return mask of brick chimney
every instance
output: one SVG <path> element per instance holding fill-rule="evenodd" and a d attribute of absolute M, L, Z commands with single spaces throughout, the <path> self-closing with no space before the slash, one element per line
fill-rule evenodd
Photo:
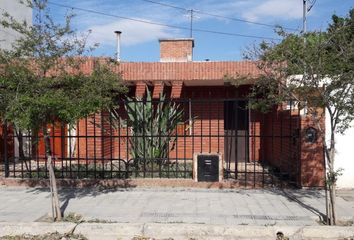
<path fill-rule="evenodd" d="M 193 55 L 194 39 L 190 38 L 179 38 L 175 39 L 159 39 L 160 45 L 160 62 L 188 62 L 192 61 L 193 57 Z"/>

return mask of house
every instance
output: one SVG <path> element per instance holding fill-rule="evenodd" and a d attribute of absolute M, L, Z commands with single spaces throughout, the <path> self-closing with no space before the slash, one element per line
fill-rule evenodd
<path fill-rule="evenodd" d="M 126 109 L 127 99 L 122 99 L 118 110 L 121 124 L 113 125 L 111 114 L 103 112 L 79 121 L 74 130 L 69 130 L 64 126 L 52 126 L 53 141 L 52 145 L 58 177 L 78 178 L 82 177 L 109 178 L 143 177 L 154 178 L 192 178 L 200 170 L 193 167 L 203 164 L 205 172 L 216 175 L 214 169 L 218 169 L 217 175 L 221 178 L 237 181 L 240 185 L 257 187 L 286 182 L 301 187 L 324 187 L 324 160 L 322 138 L 316 135 L 316 129 L 310 117 L 300 114 L 300 110 L 290 101 L 280 106 L 275 106 L 271 112 L 264 113 L 246 108 L 249 100 L 247 97 L 253 82 L 243 82 L 235 86 L 229 82 L 227 76 L 246 76 L 257 77 L 260 72 L 255 63 L 248 61 L 193 61 L 194 40 L 190 38 L 180 39 L 160 39 L 160 62 L 121 62 L 115 70 L 120 73 L 129 89 L 129 97 L 142 99 L 141 103 L 146 104 L 147 91 L 151 92 L 153 109 L 158 108 L 160 95 L 165 95 L 168 102 L 175 104 L 182 113 L 177 126 L 171 126 L 171 133 L 167 136 L 161 133 L 161 129 L 153 122 L 144 123 L 143 128 L 150 131 L 142 131 L 141 135 L 137 135 L 129 121 Z M 167 141 L 167 148 L 163 154 L 163 159 L 147 159 L 146 155 L 162 149 L 151 148 L 145 149 L 154 141 L 161 145 L 162 141 Z M 38 170 L 40 158 L 45 154 L 40 142 L 35 159 L 25 164 L 33 176 L 32 172 L 38 174 L 44 169 Z M 132 149 L 137 143 L 141 143 L 144 149 L 139 158 L 133 157 Z M 88 59 L 83 66 L 84 71 L 92 71 L 95 59 Z M 219 162 L 215 165 L 213 161 L 203 162 L 202 157 L 212 155 Z M 10 164 L 9 176 L 18 176 L 16 168 L 15 163 L 13 168 Z M 134 102 L 138 107 L 140 102 Z M 153 134 L 153 129 L 159 132 Z"/>

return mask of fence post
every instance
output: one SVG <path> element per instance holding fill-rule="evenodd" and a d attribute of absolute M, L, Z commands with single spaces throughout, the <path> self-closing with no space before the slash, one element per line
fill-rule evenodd
<path fill-rule="evenodd" d="M 5 177 L 9 177 L 9 164 L 7 148 L 8 143 L 7 128 L 7 123 L 6 120 L 2 126 L 3 130 L 3 158 L 5 174 Z"/>

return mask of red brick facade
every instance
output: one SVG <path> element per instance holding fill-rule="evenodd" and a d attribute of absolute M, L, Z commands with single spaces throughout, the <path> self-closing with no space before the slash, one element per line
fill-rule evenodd
<path fill-rule="evenodd" d="M 131 86 L 130 97 L 144 97 L 148 86 L 152 91 L 152 97 L 157 100 L 162 93 L 178 102 L 185 114 L 193 118 L 192 127 L 189 121 L 180 123 L 176 130 L 176 138 L 175 147 L 169 154 L 170 159 L 192 159 L 194 153 L 212 152 L 219 153 L 225 157 L 228 150 L 227 144 L 229 140 L 225 117 L 228 113 L 227 106 L 227 101 L 231 99 L 245 99 L 251 85 L 231 86 L 225 81 L 227 76 L 245 75 L 255 77 L 260 73 L 255 63 L 247 61 L 239 62 L 191 62 L 193 41 L 187 39 L 175 42 L 168 40 L 161 40 L 161 62 L 122 62 L 116 67 L 115 71 L 122 74 L 123 79 Z M 311 119 L 279 107 L 274 108 L 272 112 L 264 115 L 252 110 L 244 115 L 245 120 L 244 133 L 240 129 L 240 134 L 246 134 L 240 138 L 250 162 L 267 163 L 277 170 L 293 176 L 300 187 L 323 186 L 324 169 L 323 164 L 323 145 L 322 138 L 318 138 L 316 143 L 307 143 L 304 139 L 304 130 L 309 126 L 314 126 Z M 129 153 L 130 149 L 128 138 L 131 134 L 131 130 L 122 125 L 118 129 L 111 127 L 108 113 L 98 113 L 88 118 L 80 120 L 77 126 L 76 146 L 73 154 L 87 161 L 98 159 L 121 159 L 128 161 L 131 157 Z M 83 71 L 87 73 L 93 70 L 94 59 L 88 59 L 82 66 Z M 118 110 L 122 120 L 128 119 L 123 105 Z M 221 100 L 206 104 L 199 100 L 212 100 L 210 99 Z M 295 137 L 302 141 L 295 142 Z M 193 101 L 193 106 L 188 102 Z M 320 123 L 325 123 L 323 118 Z"/>

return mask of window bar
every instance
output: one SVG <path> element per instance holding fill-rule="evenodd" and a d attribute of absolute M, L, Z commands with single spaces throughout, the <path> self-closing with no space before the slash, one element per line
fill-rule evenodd
<path fill-rule="evenodd" d="M 89 117 L 85 117 L 85 140 L 86 154 L 85 152 L 86 158 L 86 162 L 85 160 L 86 166 L 85 165 L 86 171 L 86 177 L 90 176 L 89 175 L 89 171 L 88 173 L 89 170 L 88 167 L 89 163 L 88 158 L 88 148 L 89 150 L 88 144 L 88 140 L 89 136 L 88 131 L 88 122 L 87 118 Z"/>
<path fill-rule="evenodd" d="M 234 131 L 235 132 L 231 134 L 235 136 L 236 137 L 231 137 L 233 143 L 234 141 L 235 145 L 235 154 L 234 158 L 235 162 L 234 164 L 235 172 L 235 179 L 238 179 L 239 172 L 238 168 L 238 164 L 240 159 L 238 159 L 238 141 L 239 136 L 240 136 L 238 131 L 239 127 L 239 122 L 238 120 L 240 111 L 239 100 L 235 100 L 232 102 L 232 106 L 234 111 L 234 118 L 235 122 L 233 123 L 232 124 L 234 128 L 232 131 L 232 132 Z M 246 164 L 246 160 L 245 158 L 245 162 Z M 232 147 L 232 142 L 231 145 Z"/>
<path fill-rule="evenodd" d="M 69 164 L 70 178 L 72 178 L 72 140 L 71 129 L 71 125 L 70 127 L 69 125 L 67 130 L 69 134 Z"/>
<path fill-rule="evenodd" d="M 101 110 L 100 113 L 101 135 L 100 139 L 101 141 L 101 162 L 102 166 L 101 167 L 102 169 L 101 178 L 105 179 L 105 156 L 104 149 L 106 140 L 106 136 L 104 130 L 105 132 L 105 123 L 103 110 Z"/>
<path fill-rule="evenodd" d="M 118 155 L 118 175 L 119 177 L 123 176 L 121 174 L 121 137 L 122 139 L 121 132 L 121 123 L 119 115 L 119 113 L 117 112 L 116 118 L 118 135 L 118 149 L 117 147 Z M 126 165 L 124 170 L 127 171 L 127 167 Z M 119 109 L 116 110 L 116 111 L 119 111 Z M 128 162 L 128 157 L 127 160 Z M 127 144 L 128 146 L 128 143 Z"/>
<path fill-rule="evenodd" d="M 219 101 L 217 103 L 217 130 L 218 128 L 217 133 L 217 153 L 220 153 L 220 106 L 221 108 L 220 104 L 221 105 Z"/>
<path fill-rule="evenodd" d="M 271 133 L 272 131 L 271 139 L 272 137 L 271 142 L 271 158 L 270 158 L 273 163 L 275 163 L 276 160 L 274 156 L 274 112 L 276 112 L 276 109 L 273 107 L 271 114 Z M 270 175 L 271 179 L 271 185 L 274 186 L 274 172 L 273 169 Z M 269 162 L 268 165 L 270 166 Z"/>
<path fill-rule="evenodd" d="M 94 114 L 93 117 L 93 122 L 94 132 L 93 130 L 94 138 L 94 156 L 93 161 L 94 159 L 94 179 L 96 179 L 96 114 Z"/>
<path fill-rule="evenodd" d="M 155 103 L 152 98 L 151 101 L 151 115 L 152 113 L 150 124 L 150 142 L 151 140 L 150 149 L 150 157 L 151 159 L 149 160 L 151 164 L 151 171 L 150 169 L 151 178 L 153 178 L 155 173 L 154 166 L 154 161 L 156 161 L 153 151 L 153 147 L 151 146 L 154 146 L 153 139 L 154 135 L 153 126 L 153 120 L 154 114 L 153 114 L 155 109 L 154 104 Z M 155 102 L 158 103 L 158 101 Z"/>
<path fill-rule="evenodd" d="M 143 108 L 142 107 L 143 114 L 142 112 L 143 116 L 143 125 L 142 123 L 143 129 L 143 136 L 142 134 L 143 142 L 143 159 L 144 163 L 143 170 L 143 176 L 145 179 L 146 175 L 146 139 L 145 130 L 146 126 L 145 128 L 145 123 L 146 119 L 144 119 L 145 117 L 145 110 L 147 102 L 142 100 L 142 104 Z"/>
<path fill-rule="evenodd" d="M 77 152 L 76 151 L 77 159 L 77 178 L 80 178 L 80 174 L 81 170 L 80 165 L 80 137 L 79 139 L 80 135 L 80 128 L 79 123 L 80 125 L 80 120 L 76 122 L 76 139 L 75 143 L 77 147 L 76 146 Z M 75 146 L 74 147 L 75 149 Z"/>
<path fill-rule="evenodd" d="M 176 123 L 175 130 L 176 128 L 175 135 L 176 140 L 175 138 L 176 143 L 175 150 L 175 158 L 176 156 L 175 163 L 175 168 L 176 166 L 175 173 L 175 177 L 178 177 L 179 172 L 178 167 L 178 160 L 179 162 L 178 157 L 178 120 Z M 177 100 L 174 100 L 174 103 L 179 107 Z M 179 108 L 178 110 L 180 110 Z"/>
<path fill-rule="evenodd" d="M 65 127 L 64 123 L 61 123 L 61 138 L 60 136 L 61 140 L 61 178 L 64 178 L 64 166 L 65 150 Z"/>
<path fill-rule="evenodd" d="M 109 120 L 110 136 L 110 178 L 113 178 L 113 152 L 114 148 L 113 141 L 113 136 L 112 119 L 112 114 L 110 110 L 109 112 Z M 120 162 L 118 159 L 118 163 L 120 167 Z M 119 170 L 120 172 L 120 168 L 119 166 Z"/>
<path fill-rule="evenodd" d="M 229 153 L 229 148 L 228 150 L 230 144 L 229 135 L 228 133 L 230 128 L 230 124 L 229 117 L 230 119 L 229 112 L 229 106 L 230 104 L 228 100 L 226 100 L 223 102 L 224 106 L 224 135 L 223 133 L 224 139 L 224 153 L 227 157 L 227 176 L 228 178 L 232 177 L 231 172 L 231 150 Z M 234 175 L 235 179 L 236 179 L 236 174 Z"/>
<path fill-rule="evenodd" d="M 184 153 L 184 177 L 185 179 L 187 174 L 187 170 L 186 153 L 186 132 L 185 125 L 183 125 L 183 137 Z M 186 103 L 185 99 L 183 102 L 183 109 L 186 109 L 185 105 Z M 186 119 L 186 113 L 184 110 L 184 119 Z M 191 127 L 189 124 L 189 128 Z M 189 108 L 188 111 L 189 113 Z M 184 123 L 186 122 L 185 120 Z M 188 130 L 189 132 L 189 129 Z"/>
<path fill-rule="evenodd" d="M 51 134 L 49 132 L 49 135 L 52 135 L 51 138 L 52 142 L 51 146 L 52 150 L 52 163 L 54 175 L 55 175 L 55 166 L 56 168 L 55 163 L 56 165 L 55 157 L 56 159 L 55 154 L 55 123 L 53 120 L 51 128 L 52 130 Z"/>
<path fill-rule="evenodd" d="M 212 103 L 213 102 L 209 101 L 207 103 L 209 107 L 208 108 L 209 125 L 209 152 L 210 154 L 212 150 L 211 149 L 211 144 L 212 146 L 211 141 L 212 139 L 211 134 L 212 136 L 211 128 L 212 130 L 211 125 L 211 115 Z"/>
<path fill-rule="evenodd" d="M 23 163 L 23 159 L 20 158 L 20 156 L 19 156 L 19 160 L 21 163 L 21 178 L 24 178 L 24 172 Z M 18 130 L 17 132 L 14 127 L 13 140 L 14 144 L 15 142 L 15 138 L 17 138 L 18 142 L 19 137 L 18 135 L 20 131 Z M 19 150 L 18 148 L 19 152 L 21 150 L 20 147 L 20 143 L 19 146 Z M 23 136 L 21 136 L 22 138 L 22 142 L 23 140 Z M 14 145 L 15 148 L 15 143 Z"/>
<path fill-rule="evenodd" d="M 169 152 L 170 147 L 169 149 L 170 136 L 171 135 L 167 134 L 167 140 L 168 138 L 167 145 L 167 178 L 170 178 L 170 150 Z M 172 127 L 171 125 L 170 127 L 170 122 L 168 122 L 167 127 L 168 129 Z M 170 113 L 168 110 L 168 115 L 167 119 L 171 118 L 170 117 L 169 115 Z M 172 100 L 170 99 L 166 101 L 170 101 L 170 104 Z"/>
<path fill-rule="evenodd" d="M 138 156 L 135 156 L 135 159 L 133 159 L 134 164 L 135 168 L 135 177 L 138 177 L 139 168 L 140 160 Z M 133 129 L 133 133 L 132 135 L 135 147 L 137 144 L 137 134 L 135 129 Z M 136 114 L 137 112 L 137 100 L 135 100 L 134 103 L 134 110 Z M 137 124 L 136 123 L 137 119 L 134 119 L 135 122 L 133 126 Z M 133 149 L 133 146 L 131 146 L 133 151 L 136 151 L 136 149 Z M 133 154 L 136 155 L 136 153 Z M 139 102 L 140 104 L 140 101 Z"/>
<path fill-rule="evenodd" d="M 35 135 L 37 141 L 36 142 L 36 155 L 37 171 L 37 178 L 39 178 L 40 169 L 40 165 L 39 164 L 40 158 L 39 153 L 40 155 L 39 148 L 40 137 L 40 133 L 38 130 L 36 133 L 36 137 Z"/>
<path fill-rule="evenodd" d="M 250 136 L 249 132 L 250 126 L 248 125 L 251 125 L 251 130 L 252 132 L 253 123 L 252 125 L 251 118 L 252 114 L 250 110 L 248 110 L 246 114 L 244 114 L 245 129 L 245 135 L 244 133 L 245 139 L 245 145 L 248 147 L 245 147 L 245 188 L 247 188 L 247 164 L 249 161 L 249 151 L 248 144 L 249 146 Z M 252 151 L 252 156 L 255 149 L 253 149 L 252 148 L 254 148 L 254 144 L 252 144 L 251 151 Z M 250 132 L 252 133 L 250 134 L 254 136 L 254 133 Z M 247 122 L 249 123 L 247 126 Z M 253 139 L 252 140 L 253 142 Z"/>
<path fill-rule="evenodd" d="M 281 140 L 280 149 L 280 178 L 281 182 L 280 183 L 282 188 L 283 186 L 283 109 L 280 115 L 280 142 Z"/>
<path fill-rule="evenodd" d="M 297 149 L 296 153 L 297 171 L 297 175 L 299 179 L 299 184 L 301 184 L 301 164 L 301 143 L 300 145 L 301 139 L 301 120 L 300 107 L 298 107 L 297 112 L 297 130 L 296 137 Z M 326 166 L 325 164 L 326 160 L 324 155 L 324 172 L 325 178 L 323 179 L 326 179 Z M 326 183 L 325 182 L 325 187 L 327 187 Z"/>
<path fill-rule="evenodd" d="M 43 136 L 44 150 L 44 154 L 45 170 L 45 178 L 49 177 L 48 176 L 48 170 L 47 159 L 46 144 L 46 140 L 44 134 L 44 132 L 43 132 Z M 48 127 L 46 124 L 45 129 L 45 131 L 49 131 L 48 130 L 47 126 Z M 42 130 L 43 131 L 44 131 L 44 129 Z"/>
<path fill-rule="evenodd" d="M 265 122 L 266 120 L 265 115 L 266 114 L 262 113 L 262 119 L 261 128 L 263 132 L 261 134 L 261 142 L 262 158 L 261 157 L 260 161 L 262 168 L 262 187 L 266 186 L 265 185 L 265 172 L 264 165 L 263 163 L 265 162 L 264 158 L 265 160 L 265 137 L 268 137 L 269 136 L 264 136 L 265 134 Z M 267 141 L 268 139 L 266 138 L 266 139 Z"/>
<path fill-rule="evenodd" d="M 289 168 L 293 168 L 291 167 L 290 160 L 292 164 L 293 162 L 293 151 L 294 153 L 292 146 L 293 137 L 292 126 L 292 110 L 293 102 L 291 98 L 290 103 L 289 120 L 290 124 L 289 137 L 288 143 L 289 151 L 288 164 L 288 168 L 289 180 L 292 181 L 293 181 L 293 176 L 290 176 L 290 175 L 293 171 Z"/>
<path fill-rule="evenodd" d="M 162 122 L 158 121 L 158 135 L 159 147 L 160 149 L 162 145 L 161 142 L 162 139 L 160 138 L 162 137 L 161 134 L 162 134 L 161 131 L 161 123 Z M 162 164 L 165 160 L 166 159 L 161 159 L 158 161 L 159 173 L 159 178 L 162 178 Z M 158 103 L 160 104 L 159 100 Z M 169 152 L 166 153 L 169 154 Z"/>
<path fill-rule="evenodd" d="M 130 164 L 129 160 L 130 162 L 129 155 L 129 126 L 128 128 L 129 124 L 129 118 L 127 113 L 126 127 L 125 125 L 126 129 L 126 161 L 127 161 L 126 165 L 127 169 L 125 170 L 128 170 L 126 174 L 127 174 L 126 177 L 129 177 L 129 170 L 130 172 L 129 168 Z M 124 99 L 123 104 L 127 104 L 129 103 L 126 99 L 125 101 Z"/>
<path fill-rule="evenodd" d="M 203 107 L 203 101 L 198 102 L 200 103 L 200 116 L 201 114 L 200 119 L 200 153 L 203 153 L 203 110 L 204 112 Z"/>
<path fill-rule="evenodd" d="M 32 133 L 29 129 L 27 132 L 27 141 L 29 144 L 27 146 L 28 153 L 28 157 L 30 157 L 29 162 L 30 174 L 30 178 L 32 178 L 32 150 L 31 145 L 32 147 Z"/>
<path fill-rule="evenodd" d="M 192 147 L 192 153 L 191 151 L 193 162 L 194 160 L 194 154 L 195 142 L 194 144 L 195 136 L 194 127 L 195 121 L 190 121 L 192 122 L 191 127 L 191 131 L 190 129 L 191 133 Z M 190 112 L 190 116 L 192 116 L 192 112 L 191 107 L 192 109 L 192 103 L 193 103 L 191 99 L 189 99 L 189 101 L 190 109 L 189 107 Z M 195 99 L 194 102 L 195 104 Z M 196 176 L 191 176 L 194 177 Z"/>
<path fill-rule="evenodd" d="M 253 167 L 253 186 L 255 189 L 256 185 L 256 160 L 257 162 L 256 155 L 256 151 L 257 137 L 259 141 L 260 144 L 261 140 L 261 135 L 260 131 L 258 133 L 257 131 L 258 129 L 255 123 L 253 126 L 254 127 L 253 134 L 255 136 L 254 139 L 255 145 L 254 143 L 255 152 L 254 150 Z M 260 156 L 258 154 L 258 161 L 260 160 Z M 260 130 L 260 126 L 259 125 L 259 130 Z M 258 112 L 257 115 L 259 114 Z"/>
<path fill-rule="evenodd" d="M 9 177 L 10 174 L 8 154 L 7 147 L 8 138 L 7 125 L 7 121 L 4 121 L 6 122 L 2 125 L 3 131 L 3 150 L 4 156 L 3 154 L 3 159 L 5 166 L 5 177 Z"/>

